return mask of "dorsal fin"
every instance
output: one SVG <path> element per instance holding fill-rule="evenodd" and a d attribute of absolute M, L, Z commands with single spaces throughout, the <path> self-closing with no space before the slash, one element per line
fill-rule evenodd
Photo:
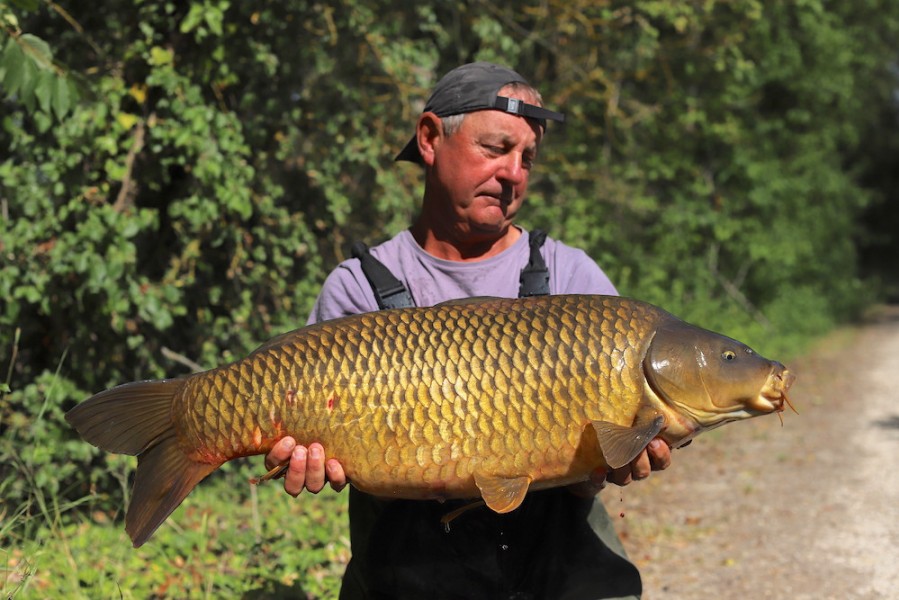
<path fill-rule="evenodd" d="M 438 307 L 449 306 L 461 306 L 492 301 L 505 300 L 504 298 L 489 296 L 477 296 L 473 297 L 470 297 L 454 299 L 442 302 L 434 305 Z"/>

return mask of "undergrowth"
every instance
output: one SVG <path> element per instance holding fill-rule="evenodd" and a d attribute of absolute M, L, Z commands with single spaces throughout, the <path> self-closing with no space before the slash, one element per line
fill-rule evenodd
<path fill-rule="evenodd" d="M 316 497 L 308 494 L 292 499 L 274 483 L 255 488 L 248 483 L 250 471 L 261 469 L 261 460 L 229 468 L 201 484 L 143 547 L 134 549 L 123 527 L 123 511 L 85 510 L 91 499 L 68 505 L 36 488 L 33 495 L 40 508 L 25 528 L 24 515 L 34 511 L 22 506 L 4 517 L 2 549 L 3 567 L 0 592 L 5 598 L 281 598 L 335 598 L 349 554 L 347 526 L 347 495 L 327 491 Z M 16 529 L 29 531 L 27 536 L 15 535 Z"/>
<path fill-rule="evenodd" d="M 135 549 L 124 530 L 123 517 L 136 458 L 100 452 L 77 437 L 63 418 L 66 409 L 87 395 L 68 382 L 56 371 L 19 390 L 11 389 L 9 374 L 0 389 L 0 597 L 11 599 L 49 598 L 84 599 L 123 598 L 336 598 L 340 579 L 349 557 L 347 494 L 326 493 L 290 498 L 276 482 L 256 487 L 249 484 L 249 478 L 264 471 L 261 458 L 232 461 L 201 483 L 143 547 Z M 14 339 L 11 361 L 18 355 Z"/>

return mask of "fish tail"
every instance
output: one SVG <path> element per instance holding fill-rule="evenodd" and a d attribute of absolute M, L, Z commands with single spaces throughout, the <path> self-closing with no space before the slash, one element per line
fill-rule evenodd
<path fill-rule="evenodd" d="M 172 417 L 174 400 L 186 379 L 165 380 L 136 382 L 118 386 L 95 395 L 68 412 L 65 417 L 86 441 L 106 451 L 139 456 L 131 501 L 125 517 L 126 528 L 135 548 L 144 544 L 155 531 L 200 481 L 221 465 L 192 460 L 179 444 Z"/>

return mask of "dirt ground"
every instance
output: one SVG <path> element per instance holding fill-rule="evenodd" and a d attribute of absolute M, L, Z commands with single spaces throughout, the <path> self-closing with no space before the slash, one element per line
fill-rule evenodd
<path fill-rule="evenodd" d="M 671 469 L 624 488 L 608 487 L 602 495 L 630 555 L 642 571 L 646 600 L 704 599 L 899 599 L 899 474 L 894 466 L 899 452 L 899 305 L 880 310 L 865 326 L 833 334 L 807 357 L 788 365 L 798 376 L 790 397 L 800 414 L 785 411 L 783 427 L 775 415 L 732 424 L 699 437 L 691 445 L 675 452 Z"/>

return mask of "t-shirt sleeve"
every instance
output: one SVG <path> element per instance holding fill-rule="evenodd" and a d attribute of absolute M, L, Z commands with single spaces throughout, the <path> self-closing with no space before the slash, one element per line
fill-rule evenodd
<path fill-rule="evenodd" d="M 374 294 L 362 271 L 358 259 L 351 259 L 339 265 L 327 277 L 317 298 L 307 322 L 308 325 L 336 318 L 373 311 L 378 309 Z"/>
<path fill-rule="evenodd" d="M 603 270 L 583 250 L 567 246 L 554 240 L 554 247 L 550 257 L 549 265 L 551 292 L 555 294 L 591 294 L 618 295 L 618 291 Z"/>

